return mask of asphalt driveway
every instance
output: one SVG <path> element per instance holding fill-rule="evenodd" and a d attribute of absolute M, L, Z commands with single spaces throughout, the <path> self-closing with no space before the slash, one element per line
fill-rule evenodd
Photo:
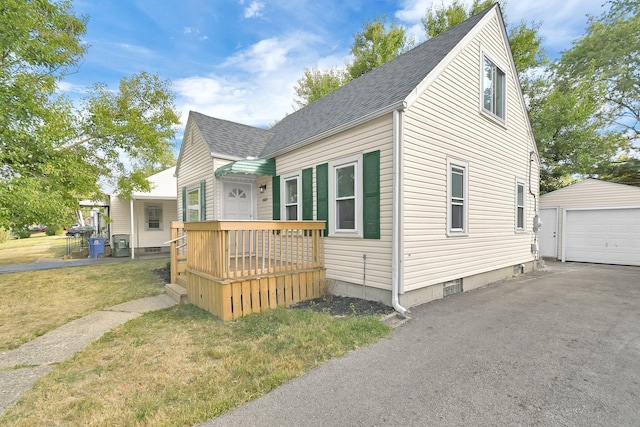
<path fill-rule="evenodd" d="M 467 293 L 455 295 L 411 309 L 412 320 L 399 327 L 390 338 L 332 361 L 248 404 L 206 424 L 212 426 L 447 426 L 455 425 L 634 426 L 640 425 L 640 268 L 632 267 L 548 262 L 548 270 L 501 282 Z"/>

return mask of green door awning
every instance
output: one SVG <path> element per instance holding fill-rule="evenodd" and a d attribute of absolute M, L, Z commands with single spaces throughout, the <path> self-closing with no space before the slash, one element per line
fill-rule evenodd
<path fill-rule="evenodd" d="M 229 174 L 262 175 L 263 176 L 276 176 L 276 168 L 275 159 L 258 159 L 256 160 L 242 160 L 236 161 L 218 168 L 215 172 L 215 177 L 220 177 Z"/>

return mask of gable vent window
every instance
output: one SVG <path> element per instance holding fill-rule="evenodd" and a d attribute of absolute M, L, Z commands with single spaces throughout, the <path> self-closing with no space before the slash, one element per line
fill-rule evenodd
<path fill-rule="evenodd" d="M 485 56 L 483 59 L 483 84 L 482 97 L 483 109 L 504 120 L 505 118 L 505 73 L 494 63 Z"/>

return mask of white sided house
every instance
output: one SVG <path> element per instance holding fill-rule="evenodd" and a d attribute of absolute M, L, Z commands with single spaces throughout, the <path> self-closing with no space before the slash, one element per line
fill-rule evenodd
<path fill-rule="evenodd" d="M 178 211 L 184 221 L 221 220 L 312 220 L 325 222 L 324 255 L 327 285 L 333 293 L 385 302 L 404 314 L 405 308 L 534 269 L 536 236 L 532 227 L 539 190 L 539 161 L 499 6 L 494 6 L 286 117 L 268 131 L 190 112 L 177 167 Z"/>
<path fill-rule="evenodd" d="M 111 240 L 112 251 L 115 256 L 114 246 L 124 238 L 128 241 L 129 253 L 132 258 L 151 254 L 169 252 L 169 246 L 165 243 L 170 240 L 170 222 L 177 219 L 177 192 L 175 172 L 175 167 L 170 168 L 148 177 L 151 188 L 150 192 L 133 192 L 131 200 L 120 198 L 115 194 L 110 196 Z"/>
<path fill-rule="evenodd" d="M 543 195 L 540 199 L 540 216 L 543 223 L 540 233 L 540 252 L 542 256 L 567 261 L 628 265 L 640 265 L 640 187 L 592 179 L 585 180 Z"/>

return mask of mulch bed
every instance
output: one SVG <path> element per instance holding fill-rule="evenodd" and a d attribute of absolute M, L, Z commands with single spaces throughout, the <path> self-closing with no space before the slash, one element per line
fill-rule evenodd
<path fill-rule="evenodd" d="M 302 301 L 291 306 L 292 309 L 310 309 L 319 312 L 328 313 L 334 316 L 347 316 L 351 315 L 362 316 L 380 316 L 392 313 L 394 311 L 392 307 L 386 305 L 379 302 L 371 301 L 358 298 L 335 296 Z"/>
<path fill-rule="evenodd" d="M 358 298 L 335 296 L 329 296 L 300 302 L 290 306 L 291 309 L 309 309 L 318 312 L 327 313 L 334 316 L 348 316 L 352 315 L 361 316 L 381 316 L 393 313 L 393 308 L 379 302 L 371 301 Z M 152 270 L 152 272 L 163 280 L 166 285 L 171 282 L 170 268 L 165 267 Z"/>

